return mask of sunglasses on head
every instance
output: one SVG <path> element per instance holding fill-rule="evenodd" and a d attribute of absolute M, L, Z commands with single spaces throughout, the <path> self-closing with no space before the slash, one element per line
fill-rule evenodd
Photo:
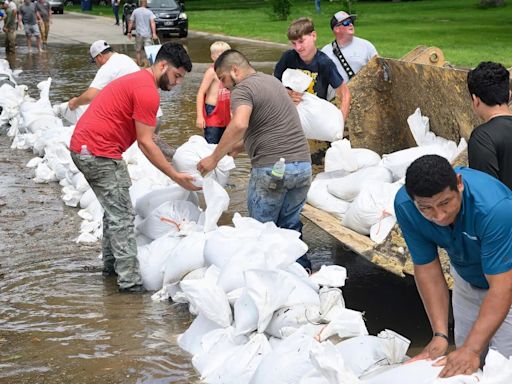
<path fill-rule="evenodd" d="M 342 26 L 346 27 L 350 25 L 353 25 L 354 24 L 352 19 L 348 18 L 349 19 L 346 19 L 338 23 L 336 26 Z"/>

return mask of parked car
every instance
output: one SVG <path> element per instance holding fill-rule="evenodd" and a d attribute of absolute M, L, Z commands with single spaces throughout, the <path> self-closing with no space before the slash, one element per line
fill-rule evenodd
<path fill-rule="evenodd" d="M 51 0 L 47 1 L 49 2 L 51 9 L 52 12 L 56 14 L 63 14 L 64 12 L 64 0 Z"/>
<path fill-rule="evenodd" d="M 157 33 L 164 36 L 177 33 L 179 37 L 186 37 L 188 34 L 188 18 L 184 10 L 183 2 L 172 0 L 148 0 L 147 4 L 147 8 L 151 10 L 156 16 L 155 20 Z M 138 1 L 126 1 L 123 7 L 122 22 L 122 26 L 123 34 L 127 35 L 130 15 L 138 6 Z"/>

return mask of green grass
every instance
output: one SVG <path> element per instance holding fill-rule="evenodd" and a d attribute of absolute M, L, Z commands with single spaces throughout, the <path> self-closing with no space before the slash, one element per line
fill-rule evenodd
<path fill-rule="evenodd" d="M 418 45 L 437 46 L 443 50 L 446 60 L 455 65 L 470 67 L 477 65 L 480 61 L 489 60 L 501 62 L 508 67 L 512 66 L 512 48 L 510 44 L 512 12 L 512 5 L 499 8 L 481 9 L 477 7 L 478 0 L 425 0 L 395 3 L 387 2 L 359 2 L 355 4 L 358 20 L 356 24 L 356 34 L 373 42 L 381 56 L 399 58 Z M 317 45 L 320 47 L 332 40 L 332 33 L 329 26 L 329 21 L 333 13 L 341 9 L 341 1 L 322 1 L 320 14 L 316 14 L 313 0 L 294 0 L 292 8 L 292 14 L 287 21 L 272 20 L 269 1 L 259 0 L 246 1 L 226 0 L 185 0 L 186 10 L 189 17 L 190 29 L 258 39 L 275 42 L 287 43 L 286 32 L 290 20 L 302 16 L 311 16 L 315 22 L 318 38 Z M 95 7 L 93 14 L 113 15 L 109 7 Z"/>

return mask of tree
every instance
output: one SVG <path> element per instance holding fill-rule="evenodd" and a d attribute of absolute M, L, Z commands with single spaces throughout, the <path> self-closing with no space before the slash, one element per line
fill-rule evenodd
<path fill-rule="evenodd" d="M 291 1 L 289 0 L 273 0 L 271 1 L 272 9 L 274 14 L 277 18 L 279 20 L 286 20 L 290 14 L 291 10 Z"/>
<path fill-rule="evenodd" d="M 505 0 L 479 0 L 479 4 L 480 6 L 485 8 L 492 7 L 497 7 L 504 6 L 505 4 Z"/>

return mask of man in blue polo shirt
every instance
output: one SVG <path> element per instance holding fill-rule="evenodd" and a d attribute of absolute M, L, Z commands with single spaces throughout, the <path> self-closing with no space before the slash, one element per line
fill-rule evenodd
<path fill-rule="evenodd" d="M 449 292 L 439 261 L 437 247 L 444 248 L 449 255 L 454 282 L 452 300 L 455 325 L 455 341 L 457 349 L 438 361 L 435 365 L 445 365 L 439 377 L 449 377 L 459 374 L 471 374 L 477 370 L 489 347 L 497 350 L 508 358 L 512 353 L 512 194 L 509 188 L 494 178 L 482 172 L 466 168 L 453 169 L 447 160 L 437 155 L 426 155 L 413 162 L 407 169 L 405 186 L 397 193 L 395 200 L 396 216 L 414 263 L 415 280 L 434 333 L 431 341 L 415 359 L 434 359 L 445 354 L 448 346 L 448 335 Z"/>

